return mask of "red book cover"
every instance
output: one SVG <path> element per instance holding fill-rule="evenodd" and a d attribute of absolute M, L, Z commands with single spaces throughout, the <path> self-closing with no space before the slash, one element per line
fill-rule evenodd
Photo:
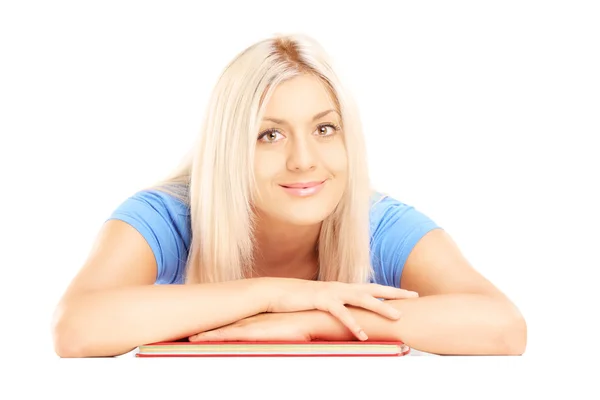
<path fill-rule="evenodd" d="M 351 341 L 336 342 L 322 341 L 296 341 L 262 342 L 250 341 L 206 342 L 172 341 L 174 342 L 158 342 L 140 346 L 135 357 L 264 357 L 273 356 L 278 357 L 289 356 L 293 357 L 304 356 L 330 357 L 335 356 L 404 356 L 410 352 L 410 348 L 401 342 Z"/>

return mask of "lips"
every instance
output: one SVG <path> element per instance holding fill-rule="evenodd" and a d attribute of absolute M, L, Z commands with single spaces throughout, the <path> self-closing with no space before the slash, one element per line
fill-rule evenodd
<path fill-rule="evenodd" d="M 282 186 L 286 188 L 292 188 L 303 189 L 310 188 L 318 186 L 324 182 L 324 180 L 322 181 L 317 181 L 309 182 L 295 183 L 283 184 L 279 185 Z"/>
<path fill-rule="evenodd" d="M 325 185 L 326 180 L 322 181 L 306 182 L 292 183 L 288 183 L 284 185 L 280 185 L 285 192 L 289 195 L 298 198 L 306 198 L 315 195 L 321 191 Z"/>

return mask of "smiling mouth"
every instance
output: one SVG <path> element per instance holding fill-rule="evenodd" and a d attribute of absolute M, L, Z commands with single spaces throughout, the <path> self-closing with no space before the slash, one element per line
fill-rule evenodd
<path fill-rule="evenodd" d="M 314 195 L 320 192 L 324 186 L 327 180 L 319 182 L 311 182 L 291 184 L 283 185 L 279 185 L 282 189 L 290 195 L 297 197 L 306 197 Z"/>
<path fill-rule="evenodd" d="M 285 184 L 280 184 L 281 187 L 292 189 L 307 189 L 319 186 L 325 182 L 325 180 L 321 181 L 316 181 L 303 183 Z"/>

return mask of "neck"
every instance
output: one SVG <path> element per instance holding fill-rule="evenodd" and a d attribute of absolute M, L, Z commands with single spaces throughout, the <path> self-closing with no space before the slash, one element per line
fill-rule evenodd
<path fill-rule="evenodd" d="M 310 279 L 316 278 L 318 263 L 317 243 L 322 224 L 306 226 L 291 225 L 280 221 L 274 221 L 261 218 L 255 231 L 256 244 L 255 253 L 255 275 L 262 276 L 271 276 Z"/>

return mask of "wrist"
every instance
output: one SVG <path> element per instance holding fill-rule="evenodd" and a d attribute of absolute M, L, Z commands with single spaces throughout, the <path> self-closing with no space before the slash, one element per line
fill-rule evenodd
<path fill-rule="evenodd" d="M 256 299 L 259 309 L 259 313 L 264 313 L 271 312 L 272 308 L 272 304 L 278 297 L 279 285 L 275 282 L 277 278 L 269 277 L 258 277 L 258 278 L 247 279 L 249 285 L 254 290 L 253 294 L 253 298 Z"/>
<path fill-rule="evenodd" d="M 310 310 L 308 311 L 303 311 L 303 326 L 305 326 L 312 340 L 335 341 L 351 341 L 356 339 L 352 332 L 348 329 L 336 318 L 328 312 L 317 310 Z"/>

